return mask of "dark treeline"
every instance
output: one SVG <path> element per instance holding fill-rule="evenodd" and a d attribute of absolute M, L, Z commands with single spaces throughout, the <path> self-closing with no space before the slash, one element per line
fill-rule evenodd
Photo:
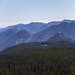
<path fill-rule="evenodd" d="M 25 51 L 26 50 L 19 52 L 5 55 L 0 55 L 0 75 L 75 75 L 75 48 L 63 48 L 59 47 L 61 48 L 48 48 L 42 49 L 44 48 L 37 50 L 35 50 Z"/>

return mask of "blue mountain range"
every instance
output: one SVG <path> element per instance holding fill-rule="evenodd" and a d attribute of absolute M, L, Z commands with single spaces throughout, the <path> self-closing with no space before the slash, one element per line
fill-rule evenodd
<path fill-rule="evenodd" d="M 46 23 L 37 22 L 33 22 L 28 24 L 19 24 L 11 26 L 9 26 L 5 28 L 1 28 L 0 31 L 0 50 L 3 50 L 4 49 L 18 44 L 25 43 L 39 42 L 52 41 L 75 41 L 75 20 L 64 20 L 62 21 L 57 21 Z M 63 35 L 59 34 L 57 33 L 63 33 Z"/>

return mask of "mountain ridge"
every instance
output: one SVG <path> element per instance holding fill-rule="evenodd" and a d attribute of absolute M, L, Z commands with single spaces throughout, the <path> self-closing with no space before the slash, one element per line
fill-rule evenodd
<path fill-rule="evenodd" d="M 46 41 L 53 36 L 59 32 L 61 32 L 69 38 L 69 37 L 73 39 L 74 41 L 75 39 L 75 33 L 74 35 L 75 31 L 75 20 L 63 20 L 61 21 L 55 21 L 46 23 L 38 22 L 34 22 L 27 24 L 19 24 L 11 26 L 9 26 L 0 30 L 0 37 L 1 35 L 0 40 L 0 49 L 3 49 L 1 47 L 5 46 L 10 47 L 11 46 L 7 45 L 8 42 L 12 42 L 10 43 L 14 42 L 12 41 L 17 42 L 17 44 L 20 42 L 22 43 L 26 43 L 27 42 L 27 43 L 38 42 L 42 42 Z M 24 30 L 23 34 L 21 34 L 23 32 L 20 33 L 21 35 L 21 37 L 19 37 L 19 34 L 15 34 L 18 33 L 21 31 L 23 31 Z M 18 40 L 19 38 L 18 42 L 17 39 L 15 41 L 14 37 L 15 39 L 18 35 Z M 24 34 L 25 37 L 23 37 Z M 25 39 L 26 41 L 24 41 Z M 3 47 L 5 48 L 7 47 Z"/>

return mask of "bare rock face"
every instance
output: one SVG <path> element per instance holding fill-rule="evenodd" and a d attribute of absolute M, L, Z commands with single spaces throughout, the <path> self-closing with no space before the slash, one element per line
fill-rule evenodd
<path fill-rule="evenodd" d="M 58 42 L 67 41 L 72 42 L 73 40 L 65 35 L 63 34 L 65 33 L 59 32 L 57 33 L 46 41 L 51 42 Z"/>

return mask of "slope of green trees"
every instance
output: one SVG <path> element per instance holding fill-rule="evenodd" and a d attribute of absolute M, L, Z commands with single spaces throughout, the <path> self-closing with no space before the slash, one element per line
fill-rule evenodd
<path fill-rule="evenodd" d="M 6 54 L 0 53 L 0 75 L 75 75 L 75 47 L 65 47 L 53 48 L 47 47 L 37 48 L 33 48 L 30 50 L 29 51 L 27 47 L 24 51 L 24 48 L 19 46 L 18 47 L 14 47 L 13 50 L 14 48 L 14 52 Z M 12 50 L 12 48 L 10 48 L 8 49 Z"/>

